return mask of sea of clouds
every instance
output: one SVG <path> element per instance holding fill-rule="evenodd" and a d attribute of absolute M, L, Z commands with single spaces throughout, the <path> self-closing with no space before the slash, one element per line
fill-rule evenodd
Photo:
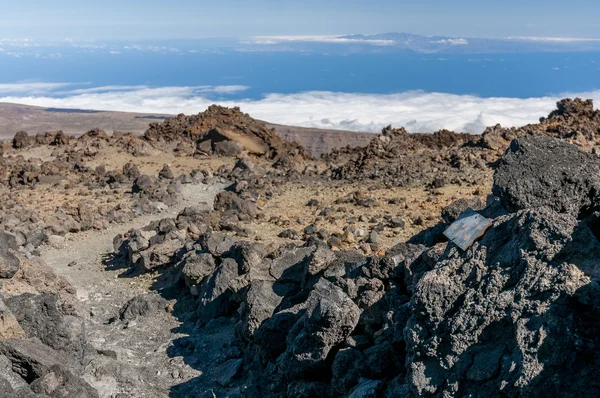
<path fill-rule="evenodd" d="M 291 94 L 267 94 L 262 99 L 230 99 L 232 93 L 238 98 L 243 98 L 243 93 L 248 87 L 242 86 L 152 87 L 144 86 L 115 86 L 93 87 L 89 84 L 53 83 L 28 82 L 28 83 L 0 84 L 0 102 L 24 104 L 44 107 L 103 110 L 164 114 L 195 114 L 215 103 L 226 106 L 238 106 L 245 112 L 258 119 L 280 124 L 332 129 L 375 132 L 390 124 L 396 127 L 405 126 L 409 132 L 431 132 L 442 129 L 475 133 L 481 133 L 486 127 L 499 123 L 504 126 L 519 126 L 537 121 L 555 108 L 555 103 L 562 98 L 576 96 L 600 101 L 600 90 L 583 93 L 567 93 L 560 95 L 526 99 L 493 97 L 487 98 L 471 95 L 462 95 L 413 91 L 395 94 L 369 94 L 314 91 Z"/>

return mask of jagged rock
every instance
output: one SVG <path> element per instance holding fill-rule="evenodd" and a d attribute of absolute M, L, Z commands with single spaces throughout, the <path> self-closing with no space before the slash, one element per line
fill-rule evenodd
<path fill-rule="evenodd" d="M 326 359 L 332 348 L 341 343 L 348 337 L 358 322 L 360 314 L 360 310 L 352 300 L 338 287 L 323 279 L 322 278 L 311 292 L 307 300 L 306 311 L 295 324 L 290 331 L 287 338 L 287 349 L 278 359 L 278 365 L 287 376 L 293 379 L 299 378 L 308 373 L 312 373 L 324 368 Z"/>
<path fill-rule="evenodd" d="M 123 166 L 122 170 L 122 174 L 126 176 L 129 180 L 134 180 L 141 176 L 141 174 L 136 164 L 132 163 L 133 162 L 128 162 Z"/>
<path fill-rule="evenodd" d="M 150 193 L 153 186 L 153 183 L 152 178 L 146 175 L 142 175 L 140 176 L 134 180 L 132 190 L 135 193 L 141 192 L 146 193 Z"/>
<path fill-rule="evenodd" d="M 5 299 L 28 293 L 33 295 L 50 294 L 55 294 L 58 296 L 60 307 L 69 313 L 76 313 L 78 308 L 75 295 L 76 291 L 63 277 L 57 276 L 53 269 L 46 264 L 38 257 L 28 259 L 21 258 L 21 262 L 19 270 L 12 278 L 3 280 L 0 290 Z"/>
<path fill-rule="evenodd" d="M 364 363 L 364 367 L 363 376 L 375 379 L 392 378 L 403 370 L 403 362 L 404 358 L 399 358 L 397 353 L 389 341 L 384 341 L 367 349 L 363 353 L 365 362 Z"/>
<path fill-rule="evenodd" d="M 31 384 L 31 390 L 36 393 L 41 394 L 45 394 L 53 398 L 66 397 L 89 398 L 98 398 L 100 397 L 97 391 L 84 380 L 58 364 L 50 367 L 44 375 Z"/>
<path fill-rule="evenodd" d="M 181 241 L 174 239 L 170 239 L 151 246 L 147 249 L 141 252 L 140 253 L 140 257 L 137 263 L 143 271 L 149 271 L 172 264 L 174 260 L 174 254 L 182 245 Z"/>
<path fill-rule="evenodd" d="M 360 350 L 352 348 L 343 348 L 336 355 L 332 365 L 332 385 L 335 393 L 341 396 L 346 394 L 352 387 L 356 386 L 364 370 L 365 365 L 363 356 Z"/>
<path fill-rule="evenodd" d="M 232 312 L 236 306 L 233 300 L 234 293 L 237 289 L 243 287 L 236 285 L 238 275 L 238 264 L 234 259 L 226 258 L 216 267 L 216 269 L 210 276 L 206 277 L 201 286 L 199 295 L 200 303 L 197 311 L 200 322 L 207 323 L 212 319 L 217 317 L 226 315 Z"/>
<path fill-rule="evenodd" d="M 35 141 L 35 137 L 33 137 L 29 136 L 27 132 L 23 131 L 18 131 L 15 135 L 12 142 L 13 148 L 18 149 L 26 148 L 27 147 L 32 145 Z"/>
<path fill-rule="evenodd" d="M 124 321 L 132 321 L 139 317 L 144 317 L 152 315 L 159 312 L 164 312 L 167 306 L 167 301 L 157 294 L 150 293 L 136 296 L 127 302 L 121 309 L 119 313 L 119 318 Z"/>
<path fill-rule="evenodd" d="M 25 332 L 26 336 L 39 338 L 44 344 L 56 350 L 66 352 L 76 358 L 80 358 L 83 354 L 85 343 L 85 329 L 83 319 L 78 317 L 72 312 L 67 312 L 62 308 L 58 295 L 50 293 L 34 294 L 27 293 L 5 299 L 7 307 L 10 309 Z"/>
<path fill-rule="evenodd" d="M 197 150 L 200 154 L 211 155 L 213 151 L 212 146 L 213 148 L 212 141 L 210 140 L 205 140 L 203 141 L 198 143 L 197 146 Z"/>
<path fill-rule="evenodd" d="M 243 359 L 231 359 L 217 367 L 216 372 L 217 375 L 216 382 L 223 387 L 227 387 L 232 384 L 234 380 L 239 373 L 242 367 L 243 363 Z"/>
<path fill-rule="evenodd" d="M 470 199 L 462 198 L 455 201 L 451 204 L 445 207 L 442 211 L 442 217 L 445 222 L 449 224 L 453 223 L 461 214 L 469 208 L 476 211 L 481 210 L 485 207 L 483 203 L 479 197 L 475 197 Z"/>
<path fill-rule="evenodd" d="M 309 275 L 316 275 L 320 272 L 324 270 L 334 261 L 336 257 L 334 252 L 326 246 L 320 245 L 316 249 L 313 253 L 309 263 L 308 262 L 307 271 Z"/>
<path fill-rule="evenodd" d="M 292 291 L 291 285 L 283 284 L 276 284 L 272 281 L 264 280 L 256 280 L 251 283 L 247 292 L 241 308 L 242 332 L 247 339 L 251 339 L 255 332 L 262 324 L 266 320 L 271 318 L 276 309 L 281 303 L 285 295 Z"/>
<path fill-rule="evenodd" d="M 31 231 L 26 234 L 26 243 L 31 245 L 34 247 L 38 247 L 48 241 L 48 235 L 42 228 L 38 228 Z"/>
<path fill-rule="evenodd" d="M 278 237 L 286 239 L 294 240 L 298 240 L 301 238 L 300 237 L 297 232 L 291 229 L 287 229 L 285 230 L 284 230 L 278 234 Z"/>
<path fill-rule="evenodd" d="M 0 299 L 0 340 L 15 338 L 21 338 L 25 337 L 25 332 L 14 315 L 6 305 L 2 299 Z"/>
<path fill-rule="evenodd" d="M 208 276 L 215 270 L 216 266 L 213 256 L 209 253 L 193 253 L 184 259 L 182 272 L 186 285 L 190 288 L 193 295 L 199 295 L 198 287 L 204 280 Z"/>
<path fill-rule="evenodd" d="M 279 256 L 274 259 L 270 267 L 270 275 L 280 282 L 290 282 L 299 284 L 303 283 L 307 275 L 309 265 L 311 261 L 313 252 L 315 251 L 315 247 L 303 247 L 283 251 Z"/>
<path fill-rule="evenodd" d="M 261 243 L 241 241 L 231 246 L 227 254 L 228 257 L 235 259 L 239 267 L 239 275 L 247 274 L 252 279 L 258 279 L 269 280 L 273 277 L 269 274 L 270 264 L 270 259 L 265 258 L 267 253 L 265 248 Z"/>
<path fill-rule="evenodd" d="M 144 135 L 144 140 L 151 143 L 169 143 L 192 142 L 196 144 L 196 148 L 199 153 L 221 152 L 226 156 L 237 154 L 242 150 L 272 159 L 279 155 L 288 154 L 292 156 L 309 157 L 305 150 L 297 145 L 285 141 L 277 135 L 274 129 L 269 128 L 262 122 L 256 120 L 241 112 L 239 108 L 226 108 L 212 104 L 205 112 L 196 115 L 188 116 L 181 114 L 173 118 L 169 118 L 161 123 L 152 123 Z"/>
<path fill-rule="evenodd" d="M 600 357 L 590 353 L 595 343 L 587 337 L 598 332 L 594 319 L 598 316 L 596 301 L 599 293 L 596 280 L 600 273 L 596 265 L 600 259 L 600 245 L 586 225 L 567 214 L 559 214 L 545 208 L 526 210 L 498 218 L 482 239 L 464 253 L 452 247 L 437 259 L 434 269 L 423 274 L 416 284 L 412 301 L 412 316 L 406 325 L 408 380 L 414 394 L 490 395 L 575 395 L 584 389 L 594 395 L 600 390 L 600 384 L 591 381 L 590 375 L 598 369 Z M 581 357 L 586 357 L 586 366 L 576 366 Z"/>
<path fill-rule="evenodd" d="M 590 214 L 600 207 L 600 157 L 580 151 L 576 146 L 545 135 L 529 135 L 514 140 L 503 157 L 494 177 L 493 193 L 500 198 L 502 205 L 510 211 L 543 207 L 548 207 L 556 211 L 578 216 Z"/>
<path fill-rule="evenodd" d="M 251 219 L 255 217 L 258 211 L 256 204 L 248 200 L 240 198 L 239 196 L 232 192 L 224 191 L 216 195 L 214 206 L 214 210 L 225 212 L 230 212 L 243 219 Z"/>
<path fill-rule="evenodd" d="M 139 253 L 146 250 L 150 247 L 150 240 L 155 234 L 154 232 L 144 231 L 137 229 L 136 230 L 130 231 L 128 239 L 122 243 L 124 245 L 123 249 L 114 248 L 118 251 L 122 250 L 127 254 L 129 262 L 132 264 L 136 263 L 140 257 Z"/>
<path fill-rule="evenodd" d="M 237 156 L 243 153 L 244 147 L 237 142 L 228 140 L 218 142 L 214 143 L 213 147 L 214 151 L 217 155 L 233 157 Z"/>
<path fill-rule="evenodd" d="M 13 371 L 18 374 L 26 381 L 31 382 L 39 378 L 48 373 L 53 366 L 60 365 L 70 369 L 78 369 L 79 365 L 74 359 L 43 344 L 37 339 L 9 339 L 0 341 L 0 355 L 6 356 L 12 364 Z"/>
<path fill-rule="evenodd" d="M 378 380 L 370 380 L 364 379 L 360 381 L 360 383 L 348 396 L 348 398 L 375 398 L 379 396 L 379 393 L 383 386 L 382 382 Z"/>
<path fill-rule="evenodd" d="M 59 131 L 58 131 L 54 137 L 54 138 L 51 143 L 51 145 L 58 146 L 62 146 L 69 145 L 69 140 L 70 142 L 69 136 L 66 134 L 61 130 Z"/>
<path fill-rule="evenodd" d="M 235 240 L 228 236 L 223 234 L 214 234 L 214 233 L 207 237 L 206 236 L 203 246 L 207 250 L 215 257 L 220 257 L 230 250 L 236 242 Z"/>
<path fill-rule="evenodd" d="M 0 391 L 17 391 L 21 390 L 24 391 L 21 396 L 26 397 L 25 393 L 28 391 L 29 393 L 33 394 L 30 389 L 26 381 L 19 375 L 13 371 L 11 362 L 5 355 L 0 355 L 0 381 L 0 387 L 4 387 Z M 21 397 L 15 393 L 15 394 L 16 397 Z M 8 395 L 7 398 L 12 396 Z"/>
<path fill-rule="evenodd" d="M 159 178 L 168 179 L 170 180 L 175 178 L 173 173 L 168 165 L 165 164 L 158 174 Z"/>
<path fill-rule="evenodd" d="M 0 231 L 0 279 L 5 278 L 11 278 L 19 269 L 20 261 L 16 254 L 18 250 L 17 240 L 15 236 L 4 231 Z"/>

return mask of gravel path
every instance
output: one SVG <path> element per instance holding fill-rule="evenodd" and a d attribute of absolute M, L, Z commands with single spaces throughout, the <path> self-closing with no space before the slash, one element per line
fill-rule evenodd
<path fill-rule="evenodd" d="M 76 288 L 83 307 L 83 313 L 86 320 L 88 340 L 97 349 L 106 353 L 106 361 L 98 360 L 88 365 L 85 376 L 100 392 L 103 397 L 168 397 L 172 387 L 199 376 L 203 373 L 186 364 L 182 357 L 172 357 L 172 341 L 189 338 L 187 334 L 180 332 L 182 324 L 172 313 L 165 312 L 148 318 L 141 318 L 128 324 L 108 321 L 118 315 L 119 309 L 132 297 L 149 292 L 155 279 L 153 275 L 144 275 L 133 278 L 123 277 L 124 269 L 111 269 L 105 265 L 105 260 L 113 250 L 112 243 L 114 236 L 134 228 L 140 228 L 154 220 L 177 215 L 185 206 L 196 205 L 212 207 L 215 195 L 223 189 L 224 185 L 184 185 L 182 189 L 183 199 L 181 203 L 160 214 L 142 216 L 126 224 L 113 224 L 108 230 L 86 232 L 73 235 L 61 249 L 43 246 L 41 256 L 59 275 L 63 276 Z"/>

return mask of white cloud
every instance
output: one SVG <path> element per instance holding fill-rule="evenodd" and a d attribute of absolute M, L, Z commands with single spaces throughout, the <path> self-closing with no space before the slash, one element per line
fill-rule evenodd
<path fill-rule="evenodd" d="M 433 41 L 432 43 L 441 44 L 460 45 L 467 45 L 469 44 L 468 40 L 467 40 L 463 38 L 459 38 L 453 39 L 454 38 L 450 38 L 448 39 L 442 39 L 437 41 Z"/>
<path fill-rule="evenodd" d="M 354 44 L 352 43 L 369 44 L 379 46 L 384 46 L 393 45 L 397 42 L 393 40 L 363 39 L 348 38 L 337 36 L 326 36 L 302 35 L 300 36 L 256 36 L 241 42 L 244 44 L 253 44 L 272 45 L 281 43 L 294 42 L 326 43 L 333 44 Z"/>
<path fill-rule="evenodd" d="M 0 84 L 0 94 L 21 94 L 21 93 L 30 95 L 34 94 L 49 93 L 59 89 L 74 85 L 71 83 L 55 83 L 33 82 L 22 82 L 16 83 Z"/>
<path fill-rule="evenodd" d="M 557 101 L 567 96 L 589 98 L 600 101 L 600 91 L 523 99 L 494 97 L 486 98 L 470 95 L 461 95 L 415 91 L 388 95 L 323 92 L 308 92 L 293 94 L 270 94 L 259 100 L 244 99 L 238 100 L 211 99 L 211 94 L 223 95 L 246 90 L 245 86 L 166 87 L 154 88 L 143 86 L 110 86 L 62 91 L 67 83 L 27 83 L 12 85 L 0 85 L 0 93 L 17 93 L 12 95 L 0 96 L 0 102 L 10 102 L 49 107 L 175 114 L 181 113 L 194 114 L 205 110 L 209 105 L 216 103 L 226 106 L 240 106 L 242 110 L 259 119 L 275 123 L 311 127 L 377 132 L 386 125 L 405 126 L 410 132 L 432 132 L 443 128 L 480 134 L 488 126 L 499 123 L 505 126 L 518 126 L 534 122 L 554 109 Z"/>
<path fill-rule="evenodd" d="M 516 40 L 528 41 L 543 42 L 553 42 L 566 43 L 587 42 L 600 42 L 600 38 L 579 38 L 557 37 L 546 37 L 524 36 L 519 36 L 517 37 L 510 37 L 507 39 Z"/>

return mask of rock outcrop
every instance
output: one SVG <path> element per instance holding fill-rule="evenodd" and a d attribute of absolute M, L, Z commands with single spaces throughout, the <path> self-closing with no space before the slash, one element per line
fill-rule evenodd
<path fill-rule="evenodd" d="M 310 157 L 306 151 L 301 147 L 285 141 L 276 134 L 275 130 L 241 112 L 239 108 L 229 108 L 213 105 L 204 112 L 191 116 L 181 114 L 174 118 L 168 119 L 161 123 L 152 123 L 144 135 L 144 139 L 151 143 L 175 144 L 179 145 L 179 150 L 186 151 L 185 146 L 190 147 L 187 151 L 191 154 L 198 153 L 208 155 L 215 153 L 225 156 L 236 156 L 243 151 L 270 159 L 284 158 L 296 158 L 300 160 Z"/>

